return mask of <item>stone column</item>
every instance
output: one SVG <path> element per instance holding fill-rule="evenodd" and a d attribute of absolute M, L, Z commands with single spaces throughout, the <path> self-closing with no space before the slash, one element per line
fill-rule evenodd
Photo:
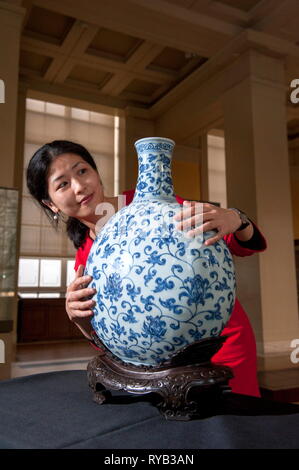
<path fill-rule="evenodd" d="M 17 2 L 9 2 L 0 1 L 0 78 L 2 86 L 0 91 L 4 92 L 4 100 L 0 99 L 0 125 L 1 159 L 0 186 L 10 188 L 16 187 L 15 171 L 16 163 L 17 112 L 18 92 L 19 56 L 21 26 L 25 10 L 17 6 Z M 17 303 L 17 299 L 16 295 L 12 296 L 10 291 L 6 296 L 1 295 L 1 302 L 0 309 L 1 313 L 0 322 L 0 345 L 5 353 L 5 363 L 0 357 L 0 380 L 5 379 L 10 377 L 15 338 Z M 1 266 L 1 276 L 5 270 L 5 266 Z M 13 327 L 9 326 L 11 322 L 13 320 Z"/>
<path fill-rule="evenodd" d="M 15 152 L 16 136 L 16 125 L 17 109 L 18 87 L 19 59 L 21 25 L 25 10 L 10 3 L 0 1 L 0 79 L 3 80 L 5 88 L 5 102 L 0 104 L 0 132 L 1 150 L 3 158 L 1 158 L 0 186 L 13 187 L 14 183 Z"/>
<path fill-rule="evenodd" d="M 260 368 L 274 369 L 293 367 L 290 357 L 290 344 L 293 339 L 299 338 L 299 329 L 293 231 L 287 135 L 286 130 L 286 95 L 284 65 L 282 60 L 268 57 L 250 50 L 248 57 L 250 74 L 247 78 L 226 92 L 223 97 L 225 129 L 227 188 L 227 207 L 238 207 L 245 211 L 256 222 L 267 239 L 268 249 L 264 253 L 248 258 L 238 258 L 236 262 L 237 270 L 238 296 L 247 311 L 256 334 Z"/>

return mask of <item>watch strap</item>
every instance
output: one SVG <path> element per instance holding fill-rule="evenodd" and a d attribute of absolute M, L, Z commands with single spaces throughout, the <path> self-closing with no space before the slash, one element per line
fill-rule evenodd
<path fill-rule="evenodd" d="M 245 213 L 240 210 L 236 208 L 229 208 L 230 210 L 234 210 L 239 216 L 241 220 L 241 224 L 239 228 L 235 231 L 241 231 L 243 230 L 251 224 L 250 220 Z"/>

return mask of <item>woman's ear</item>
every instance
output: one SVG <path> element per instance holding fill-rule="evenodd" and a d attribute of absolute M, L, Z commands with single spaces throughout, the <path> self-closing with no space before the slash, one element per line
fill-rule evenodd
<path fill-rule="evenodd" d="M 57 209 L 55 205 L 49 200 L 47 200 L 43 199 L 42 202 L 43 205 L 49 208 L 54 212 L 56 212 Z"/>

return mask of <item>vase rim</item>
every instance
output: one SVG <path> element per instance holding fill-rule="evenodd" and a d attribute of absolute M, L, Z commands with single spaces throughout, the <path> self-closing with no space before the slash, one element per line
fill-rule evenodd
<path fill-rule="evenodd" d="M 161 141 L 166 141 L 174 145 L 175 147 L 175 141 L 169 138 L 163 137 L 144 137 L 146 138 L 137 139 L 139 140 L 135 141 L 134 146 L 136 147 L 139 143 L 152 140 Z"/>

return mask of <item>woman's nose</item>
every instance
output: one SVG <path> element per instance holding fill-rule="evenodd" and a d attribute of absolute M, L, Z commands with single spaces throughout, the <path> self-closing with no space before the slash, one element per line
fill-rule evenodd
<path fill-rule="evenodd" d="M 81 181 L 77 179 L 73 179 L 72 182 L 72 187 L 75 194 L 79 194 L 84 191 L 84 183 Z"/>

